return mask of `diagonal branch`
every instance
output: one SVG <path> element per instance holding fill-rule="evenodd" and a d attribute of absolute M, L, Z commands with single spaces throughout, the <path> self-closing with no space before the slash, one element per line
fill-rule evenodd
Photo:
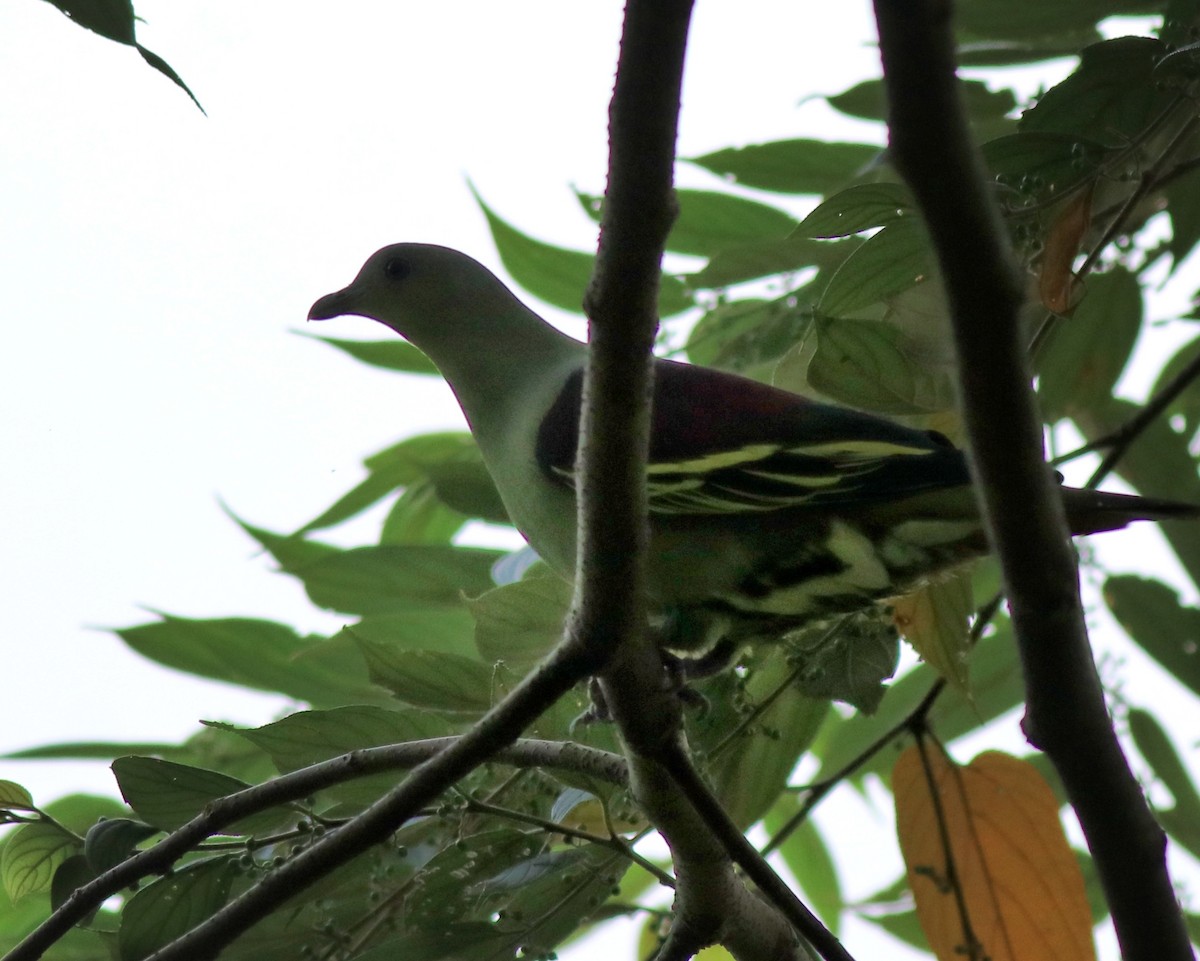
<path fill-rule="evenodd" d="M 947 287 L 958 351 L 961 399 L 972 448 L 972 462 L 990 540 L 999 555 L 1023 666 L 1027 696 L 1026 731 L 1031 741 L 1047 753 L 1061 777 L 1095 859 L 1125 958 L 1133 961 L 1192 958 L 1192 954 L 1165 865 L 1163 835 L 1150 812 L 1113 731 L 1089 645 L 1078 594 L 1078 582 L 1061 503 L 1042 455 L 1042 434 L 1017 321 L 1022 295 L 1011 253 L 958 99 L 948 0 L 875 0 L 888 100 L 892 156 L 918 200 L 929 225 Z"/>

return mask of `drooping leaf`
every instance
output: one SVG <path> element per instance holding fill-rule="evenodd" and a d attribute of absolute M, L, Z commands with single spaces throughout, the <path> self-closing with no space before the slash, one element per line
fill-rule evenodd
<path fill-rule="evenodd" d="M 914 201 L 905 185 L 892 183 L 857 184 L 834 194 L 819 205 L 794 228 L 797 236 L 828 239 L 843 237 L 876 227 L 884 226 L 912 213 Z"/>
<path fill-rule="evenodd" d="M 948 578 L 927 584 L 916 591 L 897 599 L 891 604 L 893 620 L 899 630 L 926 663 L 958 690 L 966 692 L 968 676 L 968 621 L 975 608 L 970 571 L 959 571 Z"/>
<path fill-rule="evenodd" d="M 371 696 L 361 666 L 348 662 L 337 665 L 304 656 L 315 652 L 323 638 L 299 636 L 292 628 L 273 622 L 247 618 L 188 619 L 161 613 L 161 621 L 114 631 L 132 650 L 159 663 L 186 672 L 260 690 L 278 692 L 298 700 L 319 705 L 329 705 Z"/>
<path fill-rule="evenodd" d="M 807 903 L 835 935 L 839 931 L 841 913 L 845 906 L 836 864 L 825 840 L 812 817 L 804 820 L 778 848 L 779 854 L 803 891 Z M 793 795 L 785 793 L 766 819 L 767 830 L 773 835 L 797 808 L 797 798 Z"/>
<path fill-rule="evenodd" d="M 97 874 L 104 872 L 129 857 L 136 845 L 157 833 L 158 829 L 145 823 L 128 818 L 114 818 L 99 821 L 89 829 L 84 840 L 83 853 L 92 871 Z"/>
<path fill-rule="evenodd" d="M 364 704 L 319 711 L 301 711 L 257 728 L 236 730 L 239 734 L 265 751 L 282 774 L 358 749 L 449 735 L 452 729 L 444 720 L 428 712 L 385 709 Z"/>
<path fill-rule="evenodd" d="M 749 706 L 765 704 L 770 697 L 774 698 L 755 724 L 744 730 L 709 763 L 708 775 L 729 816 L 744 829 L 759 820 L 774 804 L 803 753 L 809 748 L 830 708 L 827 699 L 808 693 L 803 686 L 788 682 L 794 668 L 787 660 L 776 656 L 763 658 L 763 662 L 755 665 L 747 678 L 743 696 Z M 734 691 L 729 678 L 723 678 L 711 691 L 712 710 L 695 735 L 698 748 L 711 752 L 739 728 L 741 716 L 733 705 Z"/>
<path fill-rule="evenodd" d="M 1200 428 L 1200 377 L 1196 377 L 1176 398 L 1166 410 L 1165 416 L 1181 416 L 1184 421 L 1182 436 L 1193 437 Z M 1181 347 L 1162 368 L 1156 381 L 1150 392 L 1150 396 L 1158 395 L 1200 357 L 1200 338 L 1196 338 Z"/>
<path fill-rule="evenodd" d="M 437 375 L 439 370 L 418 348 L 399 338 L 371 341 L 359 341 L 320 336 L 298 330 L 299 335 L 325 343 L 338 349 L 363 363 L 388 370 L 425 375 Z"/>
<path fill-rule="evenodd" d="M 1169 247 L 1174 262 L 1172 270 L 1177 269 L 1182 261 L 1200 240 L 1200 171 L 1192 170 L 1186 174 L 1173 179 L 1165 186 L 1164 191 L 1167 201 L 1167 211 L 1172 227 L 1172 236 Z"/>
<path fill-rule="evenodd" d="M 236 873 L 236 863 L 233 855 L 206 859 L 189 864 L 151 883 L 134 894 L 123 910 L 118 940 L 121 961 L 139 961 L 189 931 L 226 904 Z"/>
<path fill-rule="evenodd" d="M 985 752 L 963 768 L 951 763 L 933 743 L 909 747 L 896 762 L 892 780 L 896 804 L 897 830 L 921 924 L 939 961 L 954 961 L 966 953 L 1002 961 L 1038 961 L 1051 957 L 1065 961 L 1089 961 L 1096 956 L 1091 934 L 1092 918 L 1078 866 L 1059 821 L 1057 800 L 1032 766 L 1000 752 Z"/>
<path fill-rule="evenodd" d="M 1151 5 L 1141 0 L 1122 0 L 1116 3 L 1105 0 L 1077 0 L 1071 3 L 1046 4 L 1035 0 L 974 0 L 957 16 L 959 29 L 974 38 L 1029 39 L 1066 34 L 1091 28 L 1102 19 L 1121 14 L 1145 13 Z"/>
<path fill-rule="evenodd" d="M 776 192 L 798 194 L 827 194 L 861 173 L 880 156 L 880 148 L 863 144 L 796 139 L 721 150 L 698 157 L 687 158 L 690 162 L 746 186 Z"/>
<path fill-rule="evenodd" d="M 1182 683 L 1200 695 L 1200 659 L 1195 655 L 1200 646 L 1200 610 L 1180 604 L 1176 592 L 1160 582 L 1131 575 L 1118 575 L 1107 579 L 1103 588 L 1103 596 L 1114 617 L 1139 645 Z"/>
<path fill-rule="evenodd" d="M 6 838 L 0 858 L 0 881 L 9 898 L 14 902 L 34 892 L 48 890 L 56 870 L 66 859 L 82 850 L 81 840 L 49 820 L 19 825 Z"/>
<path fill-rule="evenodd" d="M 488 207 L 476 192 L 476 200 L 485 215 L 504 268 L 517 283 L 548 304 L 575 313 L 582 313 L 583 297 L 592 274 L 595 258 L 593 254 L 565 249 L 535 239 L 519 231 Z M 692 300 L 680 282 L 669 274 L 660 278 L 658 311 L 665 318 L 692 307 Z"/>
<path fill-rule="evenodd" d="M 493 699 L 493 673 L 491 667 L 471 658 L 445 652 L 413 649 L 402 649 L 363 638 L 356 638 L 374 682 L 386 688 L 401 700 L 414 706 L 456 712 L 481 713 L 491 707 Z"/>
<path fill-rule="evenodd" d="M 1170 808 L 1156 806 L 1156 816 L 1168 834 L 1196 857 L 1200 857 L 1200 796 L 1187 770 L 1166 733 L 1153 715 L 1146 711 L 1135 708 L 1130 710 L 1128 717 L 1129 728 L 1139 752 L 1151 767 L 1159 781 L 1170 791 L 1174 803 Z"/>
<path fill-rule="evenodd" d="M 1039 397 L 1045 418 L 1052 420 L 1074 415 L 1079 408 L 1103 404 L 1110 395 L 1127 362 L 1141 328 L 1143 312 L 1141 288 L 1136 277 L 1121 267 L 1108 273 L 1090 276 L 1084 284 L 1083 298 L 1071 316 L 1058 322 L 1038 361 L 1039 379 Z"/>
<path fill-rule="evenodd" d="M 245 789 L 250 786 L 245 782 L 222 773 L 154 758 L 127 756 L 114 760 L 112 769 L 125 800 L 145 822 L 165 830 L 178 828 L 199 814 L 211 801 Z M 252 815 L 238 822 L 234 833 L 251 833 L 258 830 L 278 827 L 282 821 L 294 820 L 294 813 L 290 818 L 284 813 L 267 811 Z"/>
<path fill-rule="evenodd" d="M 459 606 L 463 595 L 477 595 L 491 587 L 490 568 L 500 555 L 497 551 L 436 545 L 385 545 L 353 549 L 328 556 L 292 572 L 301 579 L 311 600 L 318 606 L 356 615 L 400 614 L 414 606 L 439 605 Z"/>
<path fill-rule="evenodd" d="M 979 728 L 1024 701 L 1024 688 L 1020 667 L 1010 625 L 1006 618 L 997 618 L 997 629 L 978 643 L 969 658 L 969 697 L 953 690 L 945 691 L 930 712 L 930 722 L 945 742 L 951 743 L 957 738 Z M 874 717 L 854 715 L 827 726 L 814 748 L 822 764 L 815 779 L 820 780 L 834 775 L 877 740 L 881 731 L 898 724 L 914 710 L 939 677 L 928 665 L 921 665 L 890 685 Z M 892 754 L 881 752 L 864 763 L 852 777 L 856 782 L 868 772 L 885 778 L 890 774 Z"/>
<path fill-rule="evenodd" d="M 690 255 L 711 257 L 723 250 L 744 244 L 786 237 L 797 224 L 791 215 L 775 207 L 730 194 L 697 190 L 681 189 L 676 191 L 678 214 L 667 240 L 666 250 Z M 599 223 L 603 208 L 603 197 L 577 192 L 577 197 L 586 213 Z"/>
<path fill-rule="evenodd" d="M 841 264 L 830 280 L 817 306 L 819 313 L 831 317 L 845 317 L 929 279 L 933 274 L 933 256 L 927 233 L 917 217 L 896 220 L 868 239 Z"/>
<path fill-rule="evenodd" d="M 27 812 L 36 810 L 31 793 L 21 785 L 9 780 L 0 780 L 0 810 Z"/>
<path fill-rule="evenodd" d="M 468 603 L 475 625 L 475 643 L 484 660 L 490 662 L 504 662 L 519 668 L 529 667 L 548 653 L 560 639 L 572 592 L 569 583 L 554 575 L 534 576 L 489 591 Z"/>
<path fill-rule="evenodd" d="M 827 624 L 809 628 L 789 637 L 787 643 L 790 656 L 802 668 L 796 684 L 807 696 L 818 699 L 829 698 L 845 701 L 865 714 L 873 714 L 885 693 L 883 682 L 894 675 L 899 655 L 898 636 L 894 627 L 873 612 L 864 612 L 841 620 L 831 629 Z"/>
<path fill-rule="evenodd" d="M 996 122 L 1001 120 L 1016 108 L 1016 97 L 1009 89 L 992 90 L 983 81 L 965 80 L 958 83 L 960 98 L 969 120 L 977 127 L 982 124 L 988 124 L 986 129 L 990 132 L 996 130 Z M 846 115 L 866 120 L 883 122 L 887 120 L 886 98 L 883 81 L 879 79 L 871 79 L 859 83 L 841 93 L 825 98 L 830 105 Z"/>
<path fill-rule="evenodd" d="M 49 0 L 60 10 L 79 25 L 109 39 L 136 48 L 147 63 L 166 76 L 182 89 L 204 114 L 204 111 L 196 97 L 179 76 L 164 60 L 138 43 L 135 34 L 135 15 L 131 0 Z"/>
<path fill-rule="evenodd" d="M 887 415 L 926 413 L 944 410 L 953 404 L 954 388 L 950 370 L 936 368 L 917 357 L 900 329 L 894 324 L 883 321 L 817 317 L 806 338 L 795 350 L 795 360 L 802 360 L 802 352 L 808 355 L 804 376 L 808 385 L 837 402 Z M 787 388 L 790 382 L 784 375 L 793 354 L 781 363 L 776 383 Z"/>
<path fill-rule="evenodd" d="M 1120 147 L 1133 140 L 1148 123 L 1170 104 L 1174 93 L 1155 82 L 1154 67 L 1165 52 L 1162 42 L 1153 38 L 1127 36 L 1089 46 L 1082 51 L 1079 67 L 1060 83 L 1050 89 L 1020 118 L 1021 131 L 1051 132 L 1106 138 L 1111 146 Z"/>

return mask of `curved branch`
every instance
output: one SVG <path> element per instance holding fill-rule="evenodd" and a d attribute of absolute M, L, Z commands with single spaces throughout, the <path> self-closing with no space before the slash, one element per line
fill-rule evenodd
<path fill-rule="evenodd" d="M 949 296 L 958 353 L 961 397 L 972 450 L 972 463 L 990 539 L 999 556 L 1023 667 L 1027 696 L 1026 735 L 1051 758 L 1078 816 L 1102 882 L 1125 958 L 1134 961 L 1193 958 L 1166 867 L 1163 838 L 1116 739 L 1090 649 L 1078 594 L 1078 580 L 1060 499 L 1042 456 L 1042 430 L 1033 399 L 1026 356 L 1019 335 L 1018 312 L 1023 300 L 1013 260 L 958 98 L 948 0 L 875 0 L 888 101 L 892 157 L 916 196 L 930 228 Z"/>

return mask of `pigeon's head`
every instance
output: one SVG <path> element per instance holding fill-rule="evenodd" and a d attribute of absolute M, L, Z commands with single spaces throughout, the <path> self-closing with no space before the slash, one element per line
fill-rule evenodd
<path fill-rule="evenodd" d="M 367 260 L 351 284 L 316 301 L 309 311 L 308 320 L 323 320 L 344 315 L 358 315 L 377 320 L 421 346 L 423 341 L 449 335 L 446 325 L 457 325 L 467 318 L 485 317 L 498 306 L 512 301 L 512 295 L 488 269 L 463 253 L 444 247 L 424 244 L 402 243 L 381 248 Z"/>

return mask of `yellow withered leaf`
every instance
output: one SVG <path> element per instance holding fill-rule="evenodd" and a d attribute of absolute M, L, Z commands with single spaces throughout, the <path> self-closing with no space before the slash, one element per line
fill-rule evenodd
<path fill-rule="evenodd" d="M 970 570 L 959 570 L 949 577 L 926 585 L 911 593 L 895 599 L 891 604 L 893 623 L 919 655 L 956 689 L 966 692 L 967 684 L 969 618 L 974 608 L 971 574 Z"/>
<path fill-rule="evenodd" d="M 927 741 L 904 750 L 894 767 L 893 778 L 898 834 L 920 923 L 939 961 L 1095 961 L 1092 921 L 1081 874 L 1062 829 L 1055 796 L 1033 765 L 997 751 L 981 754 L 964 768 L 946 757 L 937 745 Z"/>

